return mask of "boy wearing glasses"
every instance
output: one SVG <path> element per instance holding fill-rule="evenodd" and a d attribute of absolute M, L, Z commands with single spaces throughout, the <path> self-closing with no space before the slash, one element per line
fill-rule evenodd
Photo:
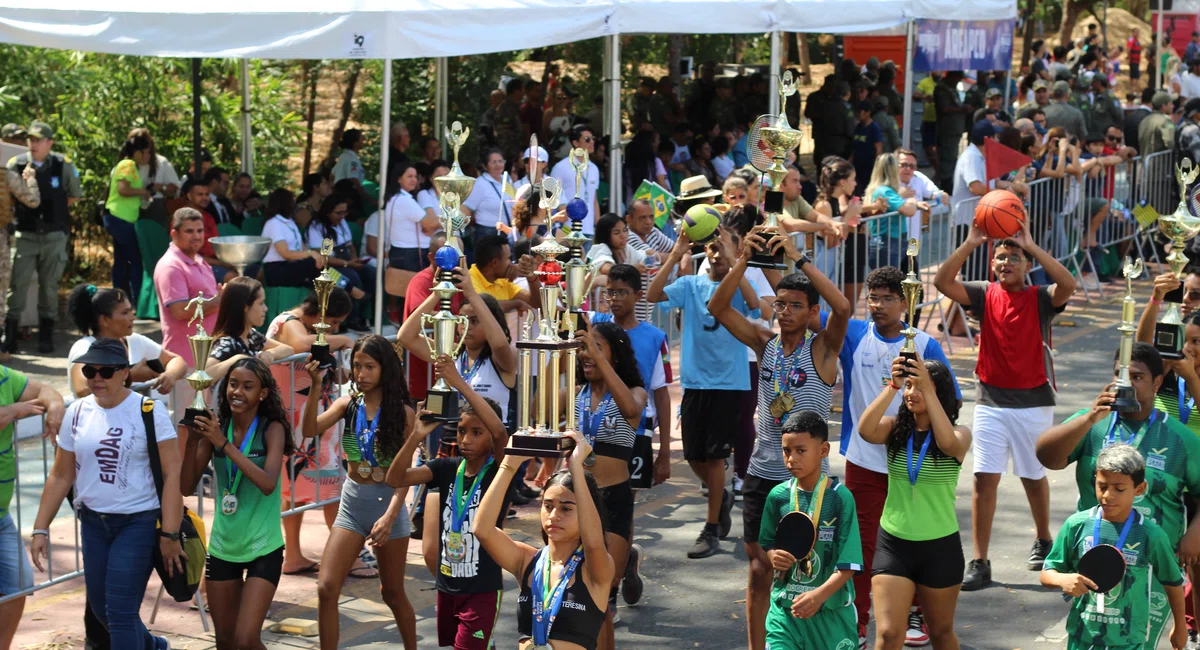
<path fill-rule="evenodd" d="M 747 617 L 750 649 L 763 650 L 772 574 L 772 564 L 759 541 L 760 527 L 768 497 L 774 487 L 792 478 L 783 458 L 782 424 L 792 414 L 809 409 L 824 417 L 829 413 L 838 361 L 852 307 L 838 287 L 797 250 L 788 234 L 763 235 L 756 226 L 746 237 L 737 260 L 709 301 L 708 310 L 729 333 L 756 353 L 759 363 L 756 442 L 743 488 L 743 536 L 750 563 L 747 599 Z M 794 262 L 797 271 L 778 281 L 773 307 L 779 327 L 778 335 L 770 328 L 752 321 L 733 307 L 732 300 L 743 281 L 749 259 L 758 250 L 771 253 L 781 252 Z M 819 315 L 821 299 L 829 306 L 830 314 L 822 331 L 809 337 L 809 324 Z M 828 459 L 821 463 L 828 472 Z"/>
<path fill-rule="evenodd" d="M 596 164 L 589 159 L 586 171 L 582 178 L 583 184 L 578 189 L 578 195 L 588 205 L 588 213 L 582 224 L 582 232 L 590 239 L 595 233 L 595 220 L 599 216 L 598 193 L 600 182 L 600 172 Z M 576 196 L 576 173 L 569 156 L 557 162 L 552 168 L 549 175 L 560 181 L 562 191 L 562 200 L 564 204 Z M 571 148 L 583 148 L 589 157 L 593 155 L 595 147 L 595 137 L 591 127 L 584 125 L 577 125 L 572 128 L 570 135 Z"/>
<path fill-rule="evenodd" d="M 975 554 L 967 568 L 962 587 L 965 592 L 981 589 L 991 582 L 991 569 L 987 554 L 1000 478 L 1011 456 L 1013 473 L 1021 478 L 1038 533 L 1026 565 L 1029 570 L 1040 571 L 1052 542 L 1049 529 L 1049 490 L 1043 465 L 1038 461 L 1034 449 L 1038 436 L 1053 425 L 1053 409 L 1056 399 L 1049 345 L 1053 316 L 1063 310 L 1076 286 L 1071 273 L 1032 239 L 1027 219 L 1015 238 L 999 240 L 994 245 L 991 268 L 996 282 L 964 282 L 956 278 L 969 254 L 989 241 L 985 232 L 971 224 L 966 240 L 939 269 L 934 284 L 942 294 L 972 311 L 980 321 L 979 350 L 976 371 L 980 385 L 974 421 L 974 497 L 972 503 L 972 529 Z M 1054 283 L 1042 286 L 1027 286 L 1027 277 L 1033 261 L 1041 265 Z M 1042 345 L 1028 344 L 1040 340 Z"/>
<path fill-rule="evenodd" d="M 905 274 L 895 266 L 885 266 L 871 272 L 866 279 L 869 320 L 851 319 L 839 354 L 844 382 L 840 452 L 846 459 L 845 485 L 855 497 L 862 546 L 863 570 L 854 576 L 859 635 L 865 638 L 871 603 L 871 570 L 880 518 L 888 491 L 887 446 L 865 442 L 858 432 L 858 418 L 892 381 L 891 370 L 892 360 L 899 356 L 905 340 L 903 334 L 907 307 L 902 286 Z M 941 361 L 949 369 L 950 364 L 937 340 L 922 330 L 918 330 L 914 340 L 920 359 Z M 925 645 L 930 638 L 914 601 L 906 637 L 906 644 Z M 885 415 L 895 416 L 902 400 L 901 392 L 897 391 Z M 955 382 L 956 393 L 961 401 L 961 392 Z"/>

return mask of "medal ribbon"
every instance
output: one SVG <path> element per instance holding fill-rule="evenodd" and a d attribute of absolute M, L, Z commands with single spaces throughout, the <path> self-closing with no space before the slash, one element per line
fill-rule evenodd
<path fill-rule="evenodd" d="M 819 521 L 828 479 L 827 475 L 822 474 L 814 490 L 814 495 L 809 504 L 810 508 L 807 513 L 812 520 L 815 528 L 819 528 Z M 798 479 L 792 478 L 792 510 L 796 512 L 800 511 L 798 503 L 800 488 Z M 797 562 L 792 566 L 787 575 L 788 581 L 792 578 L 799 565 L 800 561 L 806 559 L 808 555 L 803 558 L 796 558 Z M 815 545 L 814 550 L 809 552 L 810 556 L 815 550 Z"/>
<path fill-rule="evenodd" d="M 913 458 L 914 448 L 913 438 L 916 432 L 909 436 L 907 443 L 907 456 L 906 463 L 910 485 L 915 487 L 917 482 L 920 469 L 925 459 L 934 435 L 930 430 L 921 446 L 918 458 L 914 466 Z"/>
<path fill-rule="evenodd" d="M 531 579 L 532 613 L 532 628 L 534 643 L 539 646 L 547 645 L 552 625 L 561 607 L 565 590 L 583 558 L 583 550 L 580 544 L 561 570 L 559 580 L 552 593 L 549 587 L 548 577 L 551 569 L 549 547 L 544 547 L 534 559 L 535 566 Z"/>
<path fill-rule="evenodd" d="M 463 486 L 467 461 L 464 459 L 460 462 L 453 485 L 450 502 L 451 510 L 451 532 L 460 533 L 469 511 L 469 505 L 480 487 L 482 479 L 493 463 L 493 457 L 489 456 L 482 468 L 476 475 L 468 492 L 463 492 Z"/>
<path fill-rule="evenodd" d="M 360 450 L 362 460 L 372 467 L 378 466 L 375 458 L 374 449 L 377 428 L 382 410 L 382 403 L 374 419 L 368 423 L 366 415 L 365 397 L 359 403 L 356 413 L 355 434 Z"/>
<path fill-rule="evenodd" d="M 591 388 L 590 383 L 584 386 L 580 393 L 579 399 L 584 409 L 584 416 L 581 420 L 582 432 L 590 445 L 594 447 L 602 419 L 607 410 L 608 405 L 613 401 L 610 393 L 606 392 L 595 412 L 591 411 Z"/>
<path fill-rule="evenodd" d="M 786 391 L 786 378 L 793 368 L 784 366 L 784 360 L 792 357 L 784 354 L 784 346 L 781 338 L 777 337 L 777 350 L 774 368 L 773 386 L 775 395 L 775 399 L 779 399 Z M 797 349 L 793 351 L 793 355 L 799 352 L 800 348 L 807 342 L 807 338 Z M 783 418 L 775 418 L 776 424 L 780 424 Z M 781 386 L 780 377 L 785 377 L 782 387 Z M 793 363 L 796 360 L 792 358 Z"/>
<path fill-rule="evenodd" d="M 1108 431 L 1105 438 L 1105 446 L 1111 445 L 1118 442 L 1131 445 L 1136 448 L 1144 436 L 1154 424 L 1159 414 L 1159 410 L 1154 410 L 1148 420 L 1145 422 L 1127 439 L 1120 435 L 1117 430 L 1119 418 L 1116 413 L 1113 413 Z M 1181 408 L 1183 404 L 1181 401 Z"/>
<path fill-rule="evenodd" d="M 460 354 L 458 361 L 458 365 L 460 373 L 466 383 L 470 385 L 472 380 L 479 370 L 484 359 L 482 356 L 477 357 L 473 365 L 468 369 L 466 364 L 469 359 L 468 355 L 465 351 Z"/>
<path fill-rule="evenodd" d="M 1132 509 L 1123 526 L 1116 543 L 1116 548 L 1123 553 L 1124 543 L 1128 534 L 1131 529 L 1132 522 L 1136 515 L 1136 511 Z M 1102 517 L 1100 515 L 1100 506 L 1095 507 L 1096 515 L 1093 531 L 1093 548 L 1100 545 L 1100 533 Z"/>
<path fill-rule="evenodd" d="M 1187 424 L 1192 410 L 1195 406 L 1195 400 L 1191 397 L 1186 388 L 1186 383 L 1183 378 L 1177 376 L 1178 386 L 1177 390 L 1178 404 L 1178 412 L 1180 423 Z"/>
<path fill-rule="evenodd" d="M 227 454 L 225 458 L 227 474 L 227 494 L 236 494 L 238 488 L 243 474 L 240 469 L 232 461 Z M 245 456 L 252 443 L 258 428 L 258 419 L 256 415 L 244 437 L 242 445 L 239 449 L 243 456 Z M 227 429 L 227 438 L 231 444 L 234 439 L 234 432 L 232 418 Z"/>

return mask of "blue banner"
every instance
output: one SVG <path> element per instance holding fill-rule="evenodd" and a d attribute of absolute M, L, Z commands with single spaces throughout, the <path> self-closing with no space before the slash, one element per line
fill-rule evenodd
<path fill-rule="evenodd" d="M 1008 70 L 1012 68 L 1014 20 L 984 21 L 949 21 L 918 19 L 916 23 L 916 38 L 913 71 L 920 73 L 955 70 Z"/>

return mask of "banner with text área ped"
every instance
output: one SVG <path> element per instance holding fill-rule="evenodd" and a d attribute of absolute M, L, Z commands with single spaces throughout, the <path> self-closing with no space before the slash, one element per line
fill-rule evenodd
<path fill-rule="evenodd" d="M 955 70 L 1009 70 L 1012 66 L 1013 38 L 1015 20 L 980 21 L 949 21 L 918 19 L 916 23 L 916 38 L 913 69 L 918 73 Z"/>

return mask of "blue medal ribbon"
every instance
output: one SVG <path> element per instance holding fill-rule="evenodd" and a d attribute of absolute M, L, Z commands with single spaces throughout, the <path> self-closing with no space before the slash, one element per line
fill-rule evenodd
<path fill-rule="evenodd" d="M 1181 423 L 1187 424 L 1192 410 L 1195 406 L 1195 400 L 1190 395 L 1187 390 L 1185 380 L 1181 377 L 1177 377 L 1178 416 Z"/>
<path fill-rule="evenodd" d="M 534 644 L 540 646 L 548 644 L 551 627 L 562 605 L 565 590 L 583 558 L 583 548 L 579 546 L 561 570 L 558 583 L 551 593 L 547 579 L 551 569 L 549 547 L 543 547 L 534 559 L 534 570 L 531 579 L 532 617 L 532 628 Z"/>
<path fill-rule="evenodd" d="M 913 440 L 916 432 L 908 437 L 907 446 L 907 458 L 906 463 L 910 485 L 915 487 L 919 473 L 925 459 L 934 435 L 930 430 L 921 446 L 918 458 L 914 466 L 913 460 L 914 446 Z"/>
<path fill-rule="evenodd" d="M 226 494 L 236 494 L 242 475 L 242 471 L 234 464 L 229 455 L 225 455 L 225 459 L 227 476 L 227 485 Z M 239 450 L 245 457 L 252 443 L 258 428 L 258 418 L 257 415 L 247 430 Z M 231 418 L 227 431 L 228 440 L 232 443 L 234 436 L 233 423 Z"/>
<path fill-rule="evenodd" d="M 1146 422 L 1136 430 L 1132 432 L 1129 438 L 1125 438 L 1117 432 L 1119 418 L 1116 413 L 1112 414 L 1109 428 L 1105 437 L 1105 447 L 1109 446 L 1118 442 L 1136 447 L 1144 435 L 1154 424 L 1159 414 L 1159 410 L 1154 410 Z"/>
<path fill-rule="evenodd" d="M 479 370 L 484 360 L 482 356 L 477 357 L 473 365 L 468 370 L 466 363 L 469 359 L 468 355 L 465 351 L 460 354 L 458 361 L 458 365 L 460 373 L 466 383 L 470 386 L 472 380 Z"/>
<path fill-rule="evenodd" d="M 469 490 L 463 494 L 463 486 L 467 461 L 463 459 L 457 470 L 450 497 L 451 516 L 450 525 L 452 533 L 461 533 L 463 525 L 469 512 L 469 507 L 480 487 L 482 479 L 493 464 L 493 457 L 489 456 L 487 460 L 475 477 Z"/>
<path fill-rule="evenodd" d="M 382 408 L 382 404 L 374 419 L 368 423 L 366 416 L 365 398 L 359 404 L 356 414 L 355 435 L 360 449 L 361 459 L 372 467 L 378 466 L 374 452 L 374 444 Z"/>
<path fill-rule="evenodd" d="M 1135 509 L 1131 511 L 1122 528 L 1115 546 L 1119 551 L 1123 553 L 1124 544 L 1131 527 L 1133 520 L 1137 514 Z M 1093 531 L 1092 544 L 1093 548 L 1100 545 L 1100 534 L 1102 517 L 1100 516 L 1101 508 L 1097 505 Z"/>
<path fill-rule="evenodd" d="M 595 412 L 591 411 L 591 388 L 590 383 L 584 386 L 580 393 L 579 400 L 583 407 L 584 415 L 581 419 L 582 431 L 590 446 L 594 447 L 602 419 L 607 410 L 608 405 L 613 401 L 610 393 L 606 392 Z"/>

